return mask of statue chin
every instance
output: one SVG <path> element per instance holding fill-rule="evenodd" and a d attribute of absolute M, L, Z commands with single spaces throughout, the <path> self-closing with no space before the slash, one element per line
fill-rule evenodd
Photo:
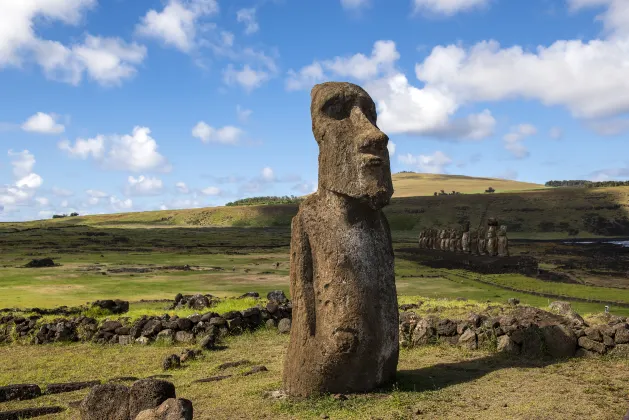
<path fill-rule="evenodd" d="M 384 189 L 379 191 L 374 194 L 364 195 L 366 196 L 359 197 L 362 201 L 366 202 L 373 210 L 379 210 L 388 205 L 389 204 L 392 193 L 389 189 Z"/>

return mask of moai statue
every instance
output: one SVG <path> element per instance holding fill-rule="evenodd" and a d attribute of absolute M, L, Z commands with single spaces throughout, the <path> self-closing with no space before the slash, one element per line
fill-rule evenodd
<path fill-rule="evenodd" d="M 319 147 L 319 171 L 318 190 L 301 203 L 298 213 L 292 220 L 290 286 L 292 301 L 292 325 L 283 373 L 283 389 L 289 396 L 307 396 L 315 394 L 365 392 L 394 381 L 399 357 L 399 323 L 394 270 L 394 255 L 389 224 L 381 209 L 388 204 L 393 193 L 387 137 L 376 125 L 376 106 L 368 93 L 358 86 L 350 83 L 329 82 L 317 85 L 311 91 L 312 130 Z"/>
<path fill-rule="evenodd" d="M 437 235 L 437 230 L 433 228 L 432 230 L 431 228 L 431 249 L 436 250 L 437 248 L 437 244 L 438 238 L 437 240 L 438 233 Z"/>
<path fill-rule="evenodd" d="M 485 255 L 487 254 L 486 249 L 486 228 L 482 227 L 478 229 L 478 254 L 481 255 Z"/>
<path fill-rule="evenodd" d="M 492 256 L 498 256 L 498 246 L 497 237 L 498 223 L 494 218 L 490 218 L 488 222 L 487 237 L 486 235 L 487 240 L 486 245 L 487 253 Z"/>
<path fill-rule="evenodd" d="M 439 229 L 435 229 L 434 234 L 434 249 L 437 250 L 441 250 L 441 230 Z"/>
<path fill-rule="evenodd" d="M 454 229 L 450 229 L 449 236 L 450 234 L 449 245 L 449 251 L 451 252 L 455 252 L 456 250 L 456 230 Z"/>
<path fill-rule="evenodd" d="M 470 241 L 469 246 L 470 248 L 470 252 L 475 255 L 478 255 L 479 251 L 478 238 L 478 232 L 477 230 L 473 230 L 469 232 Z"/>
<path fill-rule="evenodd" d="M 466 253 L 470 253 L 470 223 L 466 222 L 463 227 L 463 230 L 461 238 L 461 248 L 462 252 Z"/>
<path fill-rule="evenodd" d="M 498 255 L 501 256 L 509 256 L 508 240 L 507 235 L 507 226 L 505 225 L 501 225 L 498 234 L 497 243 L 498 241 Z"/>
<path fill-rule="evenodd" d="M 426 245 L 426 249 L 432 249 L 432 233 L 431 229 L 427 229 L 426 232 L 426 239 L 425 237 Z"/>
<path fill-rule="evenodd" d="M 447 229 L 444 229 L 443 232 L 443 238 L 441 242 L 442 250 L 443 251 L 449 251 L 449 234 Z"/>
<path fill-rule="evenodd" d="M 418 244 L 420 249 L 423 249 L 424 231 L 420 231 L 419 235 Z"/>
<path fill-rule="evenodd" d="M 462 244 L 462 236 L 463 232 L 459 229 L 456 229 L 456 238 L 455 251 L 459 253 L 463 251 Z"/>

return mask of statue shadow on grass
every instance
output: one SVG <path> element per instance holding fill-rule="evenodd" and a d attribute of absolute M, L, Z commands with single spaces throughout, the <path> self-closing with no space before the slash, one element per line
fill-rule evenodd
<path fill-rule="evenodd" d="M 563 361 L 559 359 L 546 358 L 542 359 L 530 359 L 515 356 L 509 357 L 501 354 L 497 354 L 477 359 L 451 363 L 442 363 L 418 369 L 398 371 L 395 388 L 400 391 L 409 392 L 419 392 L 439 390 L 454 385 L 473 381 L 495 371 L 510 368 L 541 368 Z"/>

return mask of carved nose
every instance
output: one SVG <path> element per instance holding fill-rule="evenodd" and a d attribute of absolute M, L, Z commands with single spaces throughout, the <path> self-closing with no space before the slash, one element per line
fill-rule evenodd
<path fill-rule="evenodd" d="M 382 155 L 386 149 L 388 141 L 388 136 L 379 129 L 364 113 L 360 107 L 353 107 L 351 115 L 351 119 L 358 134 L 358 145 L 360 152 L 378 155 Z"/>

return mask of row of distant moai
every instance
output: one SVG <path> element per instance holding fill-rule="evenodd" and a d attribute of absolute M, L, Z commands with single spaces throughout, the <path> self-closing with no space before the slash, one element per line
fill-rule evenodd
<path fill-rule="evenodd" d="M 439 229 L 431 228 L 421 231 L 419 237 L 419 245 L 420 249 L 429 249 L 453 252 L 466 253 L 471 253 L 477 255 L 503 256 L 509 256 L 509 251 L 506 225 L 499 225 L 498 221 L 493 218 L 489 218 L 486 227 L 482 227 L 477 230 L 470 231 L 470 222 L 465 223 L 462 228 Z"/>

